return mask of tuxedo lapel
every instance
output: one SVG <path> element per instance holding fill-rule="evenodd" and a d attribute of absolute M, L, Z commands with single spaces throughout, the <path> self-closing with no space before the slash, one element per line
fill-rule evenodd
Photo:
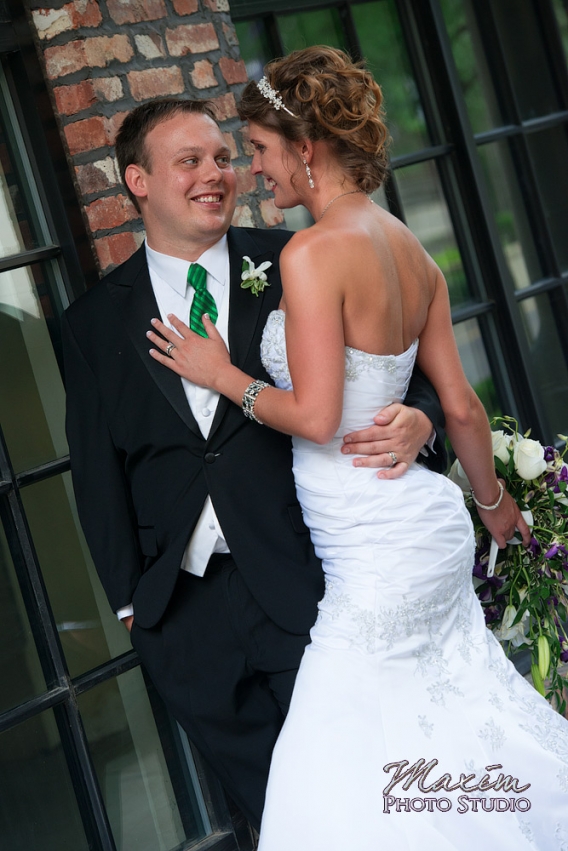
<path fill-rule="evenodd" d="M 266 260 L 274 262 L 274 253 L 271 251 L 259 253 L 259 247 L 249 232 L 231 227 L 228 233 L 228 241 L 230 268 L 230 291 L 228 337 L 231 356 L 231 362 L 242 369 L 246 369 L 246 363 L 252 345 L 259 345 L 259 323 L 263 322 L 265 314 L 263 310 L 265 296 L 263 291 L 255 297 L 249 289 L 242 289 L 241 284 L 243 257 L 248 255 L 257 267 Z M 216 410 L 209 437 L 211 437 L 220 424 L 231 403 L 225 397 L 221 396 Z M 273 267 L 267 271 L 268 283 L 278 270 Z"/>
<path fill-rule="evenodd" d="M 151 329 L 150 319 L 160 316 L 159 310 L 151 284 L 145 253 L 143 245 L 121 270 L 120 276 L 107 282 L 109 293 L 121 313 L 127 330 L 133 344 L 151 376 L 172 406 L 188 427 L 200 437 L 203 437 L 192 413 L 183 389 L 181 378 L 175 373 L 152 358 L 149 353 L 150 344 L 145 332 Z"/>

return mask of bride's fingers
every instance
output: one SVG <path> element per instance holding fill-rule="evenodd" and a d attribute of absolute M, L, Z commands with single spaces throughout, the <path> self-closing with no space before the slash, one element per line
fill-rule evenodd
<path fill-rule="evenodd" d="M 185 338 L 190 329 L 187 325 L 174 314 L 168 314 L 168 319 L 181 337 Z"/>
<path fill-rule="evenodd" d="M 152 328 L 167 340 L 166 345 L 170 342 L 175 344 L 180 342 L 180 336 L 183 340 L 183 335 L 173 330 L 162 322 L 157 318 L 153 318 L 151 321 Z M 183 327 L 183 323 L 179 324 Z M 175 319 L 175 318 L 172 314 L 172 318 Z"/>
<path fill-rule="evenodd" d="M 393 480 L 402 477 L 407 471 L 409 466 L 405 461 L 400 461 L 392 467 L 385 469 L 381 470 L 377 473 L 377 477 L 381 479 L 388 479 Z"/>
<path fill-rule="evenodd" d="M 170 335 L 167 339 L 163 339 L 163 337 L 150 330 L 146 332 L 147 338 L 163 352 L 168 353 L 168 348 L 171 344 L 175 348 L 177 344 L 183 342 L 178 335 L 170 333 Z"/>

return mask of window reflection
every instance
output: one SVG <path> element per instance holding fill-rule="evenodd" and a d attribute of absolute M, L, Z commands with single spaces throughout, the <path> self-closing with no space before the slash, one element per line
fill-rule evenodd
<path fill-rule="evenodd" d="M 566 224 L 568 217 L 568 129 L 563 126 L 527 136 L 529 151 L 543 202 L 546 217 L 551 234 L 558 263 L 562 271 L 568 271 L 568 241 L 566 237 Z"/>
<path fill-rule="evenodd" d="M 396 8 L 392 0 L 381 0 L 377 2 L 352 5 L 352 13 L 363 55 L 369 68 L 382 88 L 386 112 L 386 120 L 392 139 L 391 156 L 398 156 L 429 146 L 430 140 L 420 98 L 405 46 Z"/>
<path fill-rule="evenodd" d="M 309 46 L 323 44 L 333 47 L 346 49 L 339 13 L 337 9 L 332 8 L 286 15 L 276 16 L 284 48 L 286 53 Z"/>
<path fill-rule="evenodd" d="M 49 710 L 0 735 L 0 834 L 2 851 L 61 851 L 67 849 L 86 851 L 91 847 L 86 839 L 53 712 Z"/>
<path fill-rule="evenodd" d="M 131 646 L 127 631 L 110 609 L 93 564 L 78 521 L 70 473 L 66 473 L 22 489 L 21 495 L 59 634 L 71 675 L 75 676 L 95 667 L 128 650 Z"/>
<path fill-rule="evenodd" d="M 0 524 L 0 708 L 0 713 L 44 691 L 46 685 L 41 669 L 27 614 L 23 602 L 4 531 Z"/>
<path fill-rule="evenodd" d="M 205 806 L 198 787 L 195 791 L 190 784 L 174 791 L 170 774 L 185 773 L 168 764 L 172 759 L 186 761 L 181 749 L 176 755 L 168 748 L 168 763 L 164 754 L 163 740 L 173 743 L 165 715 L 158 729 L 140 669 L 134 669 L 81 695 L 78 700 L 94 764 L 118 851 L 149 851 L 175 849 L 187 840 L 196 841 L 210 832 Z"/>
<path fill-rule="evenodd" d="M 471 301 L 471 295 L 449 213 L 438 175 L 435 163 L 430 161 L 396 170 L 394 175 L 402 201 L 404 216 L 407 224 L 441 269 L 448 283 L 452 307 Z"/>
<path fill-rule="evenodd" d="M 248 78 L 259 81 L 263 75 L 264 66 L 272 57 L 263 20 L 255 20 L 234 23 L 239 42 L 241 56 L 246 66 Z"/>
<path fill-rule="evenodd" d="M 50 295 L 56 288 L 50 263 L 12 270 L 0 274 L 0 396 L 2 403 L 0 410 L 0 421 L 14 468 L 18 472 L 68 454 L 64 426 L 65 401 L 63 385 L 53 346 L 52 336 L 58 334 L 54 305 Z"/>
<path fill-rule="evenodd" d="M 465 374 L 476 393 L 482 402 L 489 417 L 498 416 L 502 414 L 478 322 L 475 318 L 454 325 L 454 332 Z"/>
<path fill-rule="evenodd" d="M 497 142 L 479 147 L 479 154 L 486 178 L 498 232 L 506 261 L 516 289 L 522 289 L 540 279 L 542 273 L 518 180 L 507 142 Z"/>
<path fill-rule="evenodd" d="M 473 5 L 473 0 L 441 0 L 441 5 L 456 67 L 469 117 L 474 133 L 479 133 L 490 129 L 502 123 L 502 119 L 495 95 L 494 84 L 489 71 Z"/>
<path fill-rule="evenodd" d="M 547 294 L 536 297 L 525 299 L 519 305 L 527 340 L 530 355 L 528 359 L 532 373 L 533 388 L 544 410 L 553 434 L 566 433 L 568 421 L 568 377 L 565 358 L 560 341 L 556 320 Z"/>

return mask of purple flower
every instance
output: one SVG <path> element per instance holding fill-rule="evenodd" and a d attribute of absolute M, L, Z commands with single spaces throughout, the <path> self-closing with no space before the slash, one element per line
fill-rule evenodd
<path fill-rule="evenodd" d="M 560 658 L 562 662 L 568 662 L 568 649 L 567 649 L 560 653 Z"/>
<path fill-rule="evenodd" d="M 548 447 L 544 447 L 544 458 L 547 462 L 550 461 L 554 460 L 555 456 L 555 451 L 554 447 L 550 446 L 546 446 Z"/>
<path fill-rule="evenodd" d="M 559 551 L 559 546 L 556 542 L 543 556 L 547 559 L 551 559 L 555 557 L 558 553 Z"/>
<path fill-rule="evenodd" d="M 536 556 L 540 554 L 541 550 L 541 545 L 536 537 L 532 536 L 529 544 L 528 549 L 530 551 L 531 555 Z"/>

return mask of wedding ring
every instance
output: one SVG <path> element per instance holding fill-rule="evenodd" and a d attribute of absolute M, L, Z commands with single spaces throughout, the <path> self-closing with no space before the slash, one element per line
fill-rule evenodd
<path fill-rule="evenodd" d="M 167 356 L 171 356 L 171 352 L 175 347 L 173 343 L 169 343 L 165 350 Z M 392 462 L 395 463 L 396 463 L 396 461 Z"/>
<path fill-rule="evenodd" d="M 390 457 L 392 461 L 391 465 L 390 466 L 391 468 L 395 466 L 396 465 L 398 460 L 397 457 L 396 453 L 392 451 L 387 452 L 387 453 Z"/>

